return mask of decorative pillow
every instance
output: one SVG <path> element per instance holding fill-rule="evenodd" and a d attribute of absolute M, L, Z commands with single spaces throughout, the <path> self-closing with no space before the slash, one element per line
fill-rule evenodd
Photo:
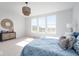
<path fill-rule="evenodd" d="M 79 34 L 76 39 L 76 41 L 79 41 Z"/>
<path fill-rule="evenodd" d="M 75 41 L 75 38 L 72 36 L 62 36 L 61 38 L 60 36 L 59 43 L 60 47 L 64 49 L 68 49 L 72 48 Z"/>
<path fill-rule="evenodd" d="M 65 38 L 69 41 L 68 44 L 68 48 L 72 48 L 75 42 L 75 37 L 73 36 L 68 36 Z"/>
<path fill-rule="evenodd" d="M 73 35 L 76 39 L 79 34 L 79 32 L 74 32 Z"/>
<path fill-rule="evenodd" d="M 66 40 L 66 36 L 62 36 L 61 38 L 60 36 L 59 42 L 59 46 L 63 49 L 67 49 L 67 47 L 68 43 L 67 45 L 68 40 Z"/>
<path fill-rule="evenodd" d="M 74 48 L 78 55 L 79 53 L 79 41 L 78 41 L 74 44 Z"/>

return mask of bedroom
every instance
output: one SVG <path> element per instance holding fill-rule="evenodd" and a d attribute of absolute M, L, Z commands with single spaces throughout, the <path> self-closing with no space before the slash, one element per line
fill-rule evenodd
<path fill-rule="evenodd" d="M 79 28 L 79 23 L 78 25 L 79 20 L 77 19 L 79 19 L 78 14 L 79 16 L 79 3 L 77 2 L 28 2 L 28 4 L 27 4 L 24 2 L 0 2 L 0 42 L 1 40 L 0 45 L 0 55 L 3 56 L 25 56 L 24 54 L 26 54 L 27 56 L 27 54 L 31 56 L 32 52 L 31 54 L 28 50 L 28 52 L 24 52 L 24 53 L 23 55 L 22 52 L 23 50 L 25 46 L 28 47 L 24 49 L 26 49 L 31 50 L 29 49 L 34 49 L 36 50 L 32 50 L 36 52 L 39 51 L 39 53 L 33 53 L 33 55 L 41 56 L 42 55 L 49 56 L 54 55 L 51 53 L 53 52 L 49 53 L 49 50 L 51 51 L 51 49 L 48 49 L 46 48 L 50 48 L 54 49 L 53 48 L 49 43 L 54 44 L 58 44 L 54 41 L 57 39 L 60 39 L 62 36 L 67 35 L 71 32 L 77 32 L 78 35 L 79 33 L 78 34 Z M 31 8 L 31 12 L 29 16 L 24 15 L 22 11 L 22 7 L 25 6 L 29 6 L 27 7 Z M 77 55 L 76 51 L 75 54 L 72 52 L 66 53 L 65 51 L 63 52 L 67 54 L 68 55 Z M 32 45 L 38 48 L 40 48 L 41 48 L 40 50 L 38 49 L 37 50 L 35 48 L 29 47 L 30 44 L 30 46 Z M 44 46 L 45 47 L 47 51 L 45 51 L 45 49 L 44 50 L 45 52 L 44 53 L 41 52 Z M 3 36 L 3 37 L 7 37 L 6 38 L 2 39 L 2 35 L 3 34 L 4 34 L 7 33 L 7 35 Z M 8 38 L 10 39 L 11 37 L 11 40 L 7 40 L 5 39 Z M 63 55 L 63 53 L 59 54 L 57 55 Z M 50 39 L 56 39 L 54 40 L 50 41 L 52 40 Z M 55 49 L 58 47 L 54 47 Z M 59 51 L 55 53 L 61 52 Z M 43 40 L 38 40 L 41 39 Z M 32 42 L 33 40 L 33 44 Z M 9 23 L 6 23 L 7 22 Z M 45 39 L 47 40 L 44 40 Z M 40 53 L 42 54 L 39 54 Z"/>

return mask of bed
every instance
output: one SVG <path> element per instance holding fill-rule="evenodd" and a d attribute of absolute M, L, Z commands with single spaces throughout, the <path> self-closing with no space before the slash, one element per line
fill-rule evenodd
<path fill-rule="evenodd" d="M 21 56 L 78 56 L 78 55 L 73 49 L 69 49 L 65 50 L 61 48 L 58 44 L 58 39 L 55 39 L 51 38 L 53 39 L 44 38 L 42 39 L 38 39 L 34 40 L 24 47 L 21 53 Z"/>

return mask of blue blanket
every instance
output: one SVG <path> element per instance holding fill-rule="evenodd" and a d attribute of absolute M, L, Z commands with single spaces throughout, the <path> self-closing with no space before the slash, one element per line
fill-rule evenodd
<path fill-rule="evenodd" d="M 23 48 L 21 55 L 22 56 L 77 56 L 78 55 L 73 49 L 63 50 L 58 44 L 58 40 L 56 39 L 36 39 L 38 40 L 34 40 Z"/>

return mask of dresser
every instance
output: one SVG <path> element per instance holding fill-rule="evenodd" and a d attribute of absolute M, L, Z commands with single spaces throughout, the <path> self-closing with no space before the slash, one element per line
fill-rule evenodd
<path fill-rule="evenodd" d="M 0 41 L 10 40 L 16 38 L 16 32 L 2 32 L 4 33 L 0 33 Z"/>

